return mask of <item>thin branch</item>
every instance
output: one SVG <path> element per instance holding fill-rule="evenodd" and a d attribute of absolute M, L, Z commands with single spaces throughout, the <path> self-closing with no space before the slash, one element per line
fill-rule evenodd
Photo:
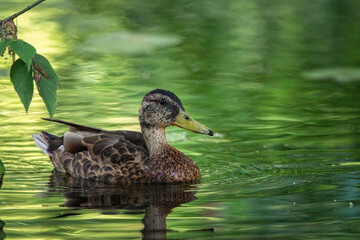
<path fill-rule="evenodd" d="M 12 20 L 20 15 L 33 8 L 39 4 L 45 1 L 46 0 L 39 0 L 37 1 L 32 4 L 28 6 L 22 10 L 2 20 L 0 20 L 0 25 L 2 25 L 6 23 L 7 21 Z"/>

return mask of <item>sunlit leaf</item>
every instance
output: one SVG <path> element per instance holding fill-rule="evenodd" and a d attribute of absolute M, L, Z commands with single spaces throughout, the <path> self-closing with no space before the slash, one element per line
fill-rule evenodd
<path fill-rule="evenodd" d="M 9 44 L 10 44 L 11 40 L 10 39 L 6 40 L 2 39 L 0 41 L 0 56 L 3 56 L 4 53 Z"/>
<path fill-rule="evenodd" d="M 56 108 L 56 98 L 58 83 L 58 78 L 56 73 L 47 59 L 41 55 L 36 54 L 34 58 L 35 71 L 35 75 L 40 76 L 36 83 L 39 93 L 43 100 L 51 117 L 54 115 Z"/>
<path fill-rule="evenodd" d="M 28 70 L 30 70 L 32 59 L 35 55 L 36 53 L 36 49 L 31 45 L 21 40 L 14 40 L 16 41 L 12 41 L 9 45 L 12 50 L 25 62 L 28 68 Z"/>
<path fill-rule="evenodd" d="M 32 72 L 28 70 L 28 69 L 25 63 L 20 59 L 18 59 L 12 66 L 10 72 L 10 76 L 12 84 L 13 82 L 14 87 L 24 106 L 26 111 L 28 111 L 29 106 L 32 99 L 33 93 L 33 83 Z"/>

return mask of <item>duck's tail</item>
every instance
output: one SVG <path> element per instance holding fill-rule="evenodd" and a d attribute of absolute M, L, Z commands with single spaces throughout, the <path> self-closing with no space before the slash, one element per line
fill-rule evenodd
<path fill-rule="evenodd" d="M 62 145 L 63 145 L 63 137 L 59 137 L 55 135 L 45 132 L 40 132 L 42 133 L 32 135 L 36 145 L 47 155 L 50 156 L 53 152 L 54 151 Z"/>
<path fill-rule="evenodd" d="M 63 160 L 64 154 L 63 137 L 61 137 L 45 132 L 40 132 L 42 133 L 34 134 L 32 135 L 36 145 L 47 155 L 48 155 L 55 169 L 62 172 L 66 172 L 64 171 L 62 158 Z"/>

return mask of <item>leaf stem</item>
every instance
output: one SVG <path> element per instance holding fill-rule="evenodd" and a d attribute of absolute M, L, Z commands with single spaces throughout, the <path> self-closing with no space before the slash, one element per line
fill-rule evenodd
<path fill-rule="evenodd" d="M 0 20 L 0 25 L 2 25 L 6 23 L 7 21 L 12 20 L 17 17 L 24 13 L 33 8 L 39 4 L 45 1 L 46 0 L 39 0 L 37 1 L 32 4 L 28 6 L 22 10 L 2 20 Z"/>

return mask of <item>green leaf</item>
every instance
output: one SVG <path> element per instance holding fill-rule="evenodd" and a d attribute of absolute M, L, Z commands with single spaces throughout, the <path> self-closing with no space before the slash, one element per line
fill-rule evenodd
<path fill-rule="evenodd" d="M 12 50 L 25 62 L 28 68 L 28 70 L 30 70 L 32 59 L 35 55 L 36 53 L 36 49 L 31 45 L 21 40 L 14 40 L 16 41 L 12 41 L 9 45 Z"/>
<path fill-rule="evenodd" d="M 25 108 L 25 109 L 27 113 L 33 94 L 33 83 L 32 72 L 28 70 L 26 64 L 20 59 L 16 60 L 11 67 L 10 74 L 11 81 Z"/>
<path fill-rule="evenodd" d="M 0 56 L 3 56 L 4 53 L 9 44 L 10 44 L 11 40 L 10 39 L 4 40 L 6 39 L 1 39 L 0 42 Z"/>
<path fill-rule="evenodd" d="M 34 56 L 35 70 L 37 74 L 41 74 L 41 78 L 36 83 L 39 93 L 43 100 L 51 117 L 54 115 L 56 108 L 56 97 L 58 85 L 58 78 L 56 73 L 47 59 L 41 55 L 37 54 Z M 39 69 L 37 69 L 36 64 L 40 67 L 43 72 L 39 71 Z"/>
<path fill-rule="evenodd" d="M 3 177 L 5 173 L 5 167 L 0 159 L 0 187 L 1 185 L 1 184 Z"/>

